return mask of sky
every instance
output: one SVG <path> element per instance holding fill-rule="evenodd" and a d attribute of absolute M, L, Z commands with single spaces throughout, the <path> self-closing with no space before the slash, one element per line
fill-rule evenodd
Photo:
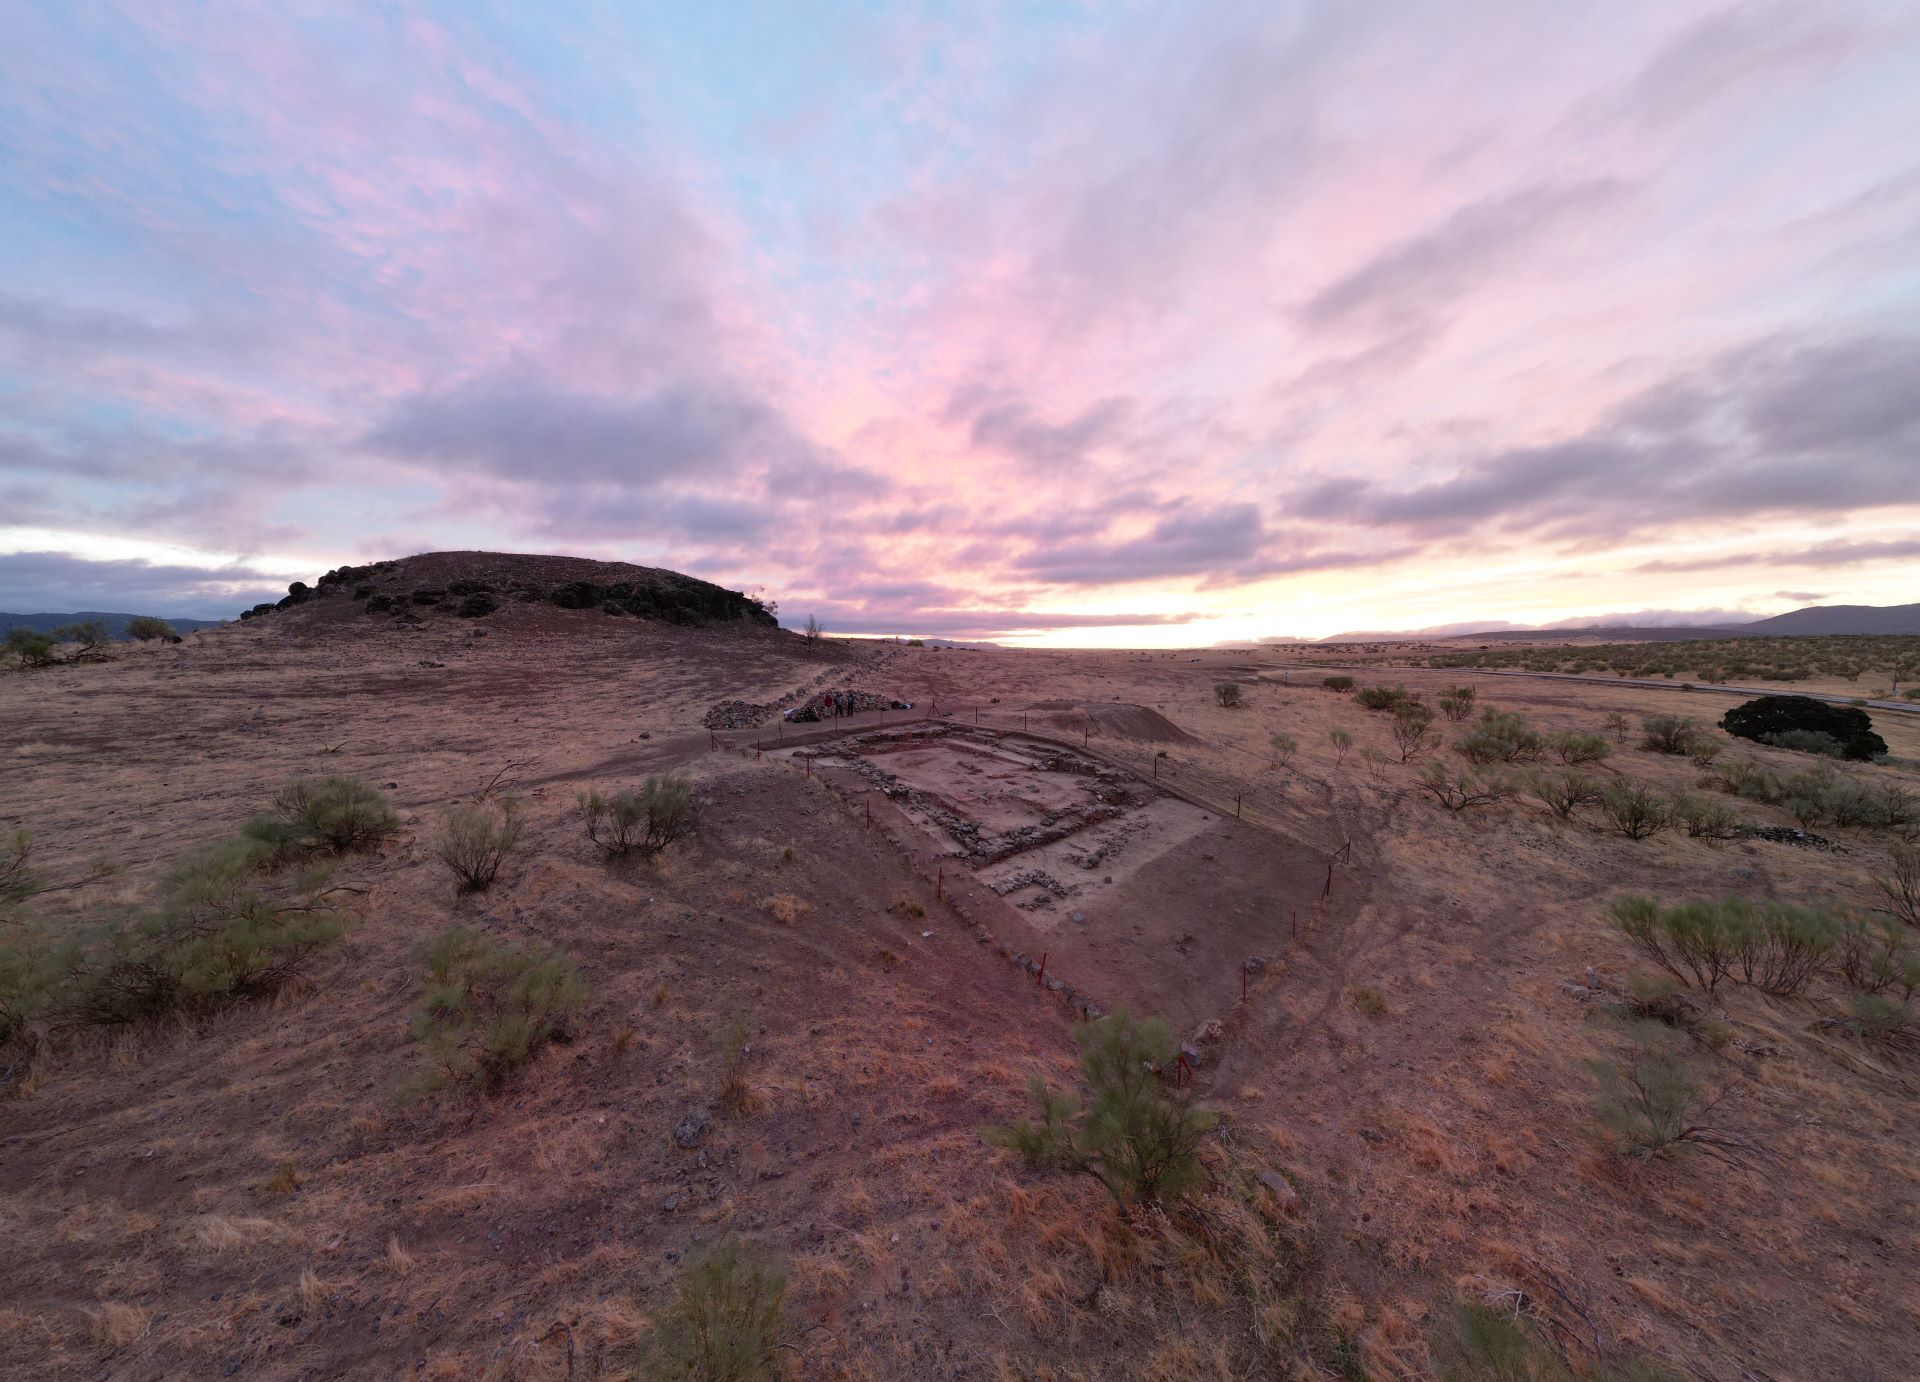
<path fill-rule="evenodd" d="M 774 599 L 790 625 L 814 613 L 830 631 L 1090 646 L 1178 646 L 1360 629 L 1750 619 L 1809 604 L 1920 600 L 1920 3 L 1459 0 L 1023 4 L 215 3 L 28 1 L 0 6 L 0 608 L 225 616 L 334 566 L 445 548 L 570 553 L 671 567 Z"/>

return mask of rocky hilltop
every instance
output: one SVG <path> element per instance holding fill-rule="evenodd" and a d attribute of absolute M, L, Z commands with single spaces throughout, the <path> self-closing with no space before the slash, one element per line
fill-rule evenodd
<path fill-rule="evenodd" d="M 775 616 L 759 601 L 740 592 L 670 570 L 575 557 L 474 552 L 441 552 L 329 570 L 312 585 L 296 580 L 282 600 L 255 605 L 240 616 L 247 620 L 305 606 L 319 606 L 331 612 L 363 611 L 366 615 L 415 623 L 434 613 L 469 618 L 484 618 L 508 603 L 537 604 L 690 625 L 730 623 L 776 626 Z"/>

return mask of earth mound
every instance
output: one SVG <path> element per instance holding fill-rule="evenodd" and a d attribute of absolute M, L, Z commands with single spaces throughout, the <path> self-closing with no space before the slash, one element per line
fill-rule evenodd
<path fill-rule="evenodd" d="M 483 619 L 510 601 L 692 625 L 732 623 L 777 627 L 775 616 L 752 596 L 670 570 L 575 557 L 461 551 L 432 553 L 329 570 L 311 586 L 296 580 L 281 601 L 257 605 L 240 616 L 249 619 L 315 603 L 331 609 L 387 617 L 401 623 L 418 624 L 431 613 Z"/>
<path fill-rule="evenodd" d="M 1157 711 L 1137 704 L 1079 702 L 1049 699 L 1031 704 L 1029 710 L 1050 712 L 1043 723 L 1055 729 L 1078 731 L 1090 720 L 1096 730 L 1106 736 L 1131 738 L 1142 741 L 1171 743 L 1194 742 L 1193 737 Z"/>

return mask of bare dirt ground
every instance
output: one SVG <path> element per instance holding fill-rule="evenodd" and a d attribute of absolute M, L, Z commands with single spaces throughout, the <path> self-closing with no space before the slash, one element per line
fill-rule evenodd
<path fill-rule="evenodd" d="M 355 927 L 307 990 L 190 1027 L 63 1043 L 0 1108 L 0 1373 L 10 1377 L 620 1377 L 686 1252 L 728 1230 L 752 1235 L 790 1258 L 795 1376 L 1076 1378 L 1270 1375 L 1244 1361 L 1279 1286 L 1125 1251 L 1098 1186 L 1025 1171 L 980 1135 L 1018 1112 L 1027 1075 L 1071 1076 L 1073 1004 L 1159 1010 L 1196 1038 L 1198 1096 L 1224 1111 L 1232 1166 L 1281 1172 L 1300 1195 L 1281 1215 L 1311 1258 L 1315 1311 L 1295 1315 L 1297 1375 L 1428 1376 L 1425 1321 L 1456 1294 L 1519 1290 L 1587 1356 L 1641 1351 L 1702 1379 L 1908 1376 L 1920 1348 L 1920 1188 L 1915 1065 L 1817 1028 L 1841 1003 L 1830 986 L 1792 1001 L 1721 989 L 1723 1124 L 1769 1150 L 1745 1170 L 1698 1157 L 1627 1164 L 1596 1142 L 1585 1061 L 1625 1047 L 1589 991 L 1646 971 L 1601 913 L 1614 893 L 1860 901 L 1883 844 L 1865 832 L 1825 829 L 1841 850 L 1608 835 L 1517 800 L 1454 816 L 1410 790 L 1416 765 L 1365 763 L 1360 748 L 1390 749 L 1383 720 L 1267 656 L 870 648 L 513 605 L 481 623 L 434 617 L 418 633 L 278 615 L 85 665 L 0 676 L 0 831 L 33 830 L 37 863 L 54 882 L 104 855 L 122 868 L 113 882 L 42 899 L 42 919 L 70 926 L 108 896 L 136 897 L 182 851 L 230 832 L 296 773 L 351 772 L 389 790 L 407 823 L 400 839 L 346 863 Z M 583 1029 L 499 1094 L 395 1097 L 420 1060 L 408 1031 L 420 939 L 455 920 L 571 950 L 594 989 Z M 693 771 L 707 811 L 702 833 L 649 866 L 610 868 L 580 835 L 573 795 L 672 766 Z M 700 728 L 710 705 L 833 685 L 893 694 L 941 717 L 861 749 L 831 726 L 807 762 L 784 737 Z M 1395 669 L 1375 675 L 1432 694 L 1462 681 L 1543 729 L 1596 729 L 1606 713 L 1710 715 L 1690 693 Z M 527 804 L 530 837 L 491 892 L 463 898 L 428 848 L 439 812 L 496 777 Z M 717 1028 L 740 1008 L 753 1022 L 753 1104 L 686 1148 L 672 1134 L 689 1111 L 715 1108 Z M 1920 786 L 1920 722 L 1876 716 L 1895 761 L 1859 771 Z M 1601 770 L 1689 788 L 1697 768 L 1626 745 Z M 998 841 L 1026 829 L 1053 838 L 997 859 L 948 827 L 958 819 Z M 1249 690 L 1244 708 L 1216 706 L 1211 685 L 1232 677 Z M 997 884 L 1036 869 L 1071 891 Z M 1046 957 L 1053 990 L 1006 956 Z M 1281 731 L 1301 746 L 1284 769 L 1267 745 Z M 1789 824 L 1779 809 L 1740 803 L 1755 823 Z M 914 790 L 888 796 L 855 758 Z M 1797 756 L 1741 746 L 1778 767 Z"/>

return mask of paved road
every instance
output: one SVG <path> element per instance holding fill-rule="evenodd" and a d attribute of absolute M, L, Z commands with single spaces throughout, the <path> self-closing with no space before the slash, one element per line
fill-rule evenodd
<path fill-rule="evenodd" d="M 1575 681 L 1609 685 L 1671 690 L 1681 690 L 1681 683 L 1664 679 L 1640 679 L 1496 668 L 1463 668 L 1440 669 L 1452 675 L 1487 675 Z M 1694 693 L 1706 692 L 1743 697 L 1771 695 L 1798 695 L 1833 704 L 1852 705 L 1856 698 L 1834 694 L 1777 687 L 1765 688 L 1740 687 L 1715 684 L 1691 683 Z M 1859 702 L 1868 707 L 1907 714 L 1920 714 L 1920 702 L 1869 699 Z M 1290 663 L 1288 667 L 1308 666 L 1352 674 L 1363 672 L 1364 668 L 1341 664 Z"/>

